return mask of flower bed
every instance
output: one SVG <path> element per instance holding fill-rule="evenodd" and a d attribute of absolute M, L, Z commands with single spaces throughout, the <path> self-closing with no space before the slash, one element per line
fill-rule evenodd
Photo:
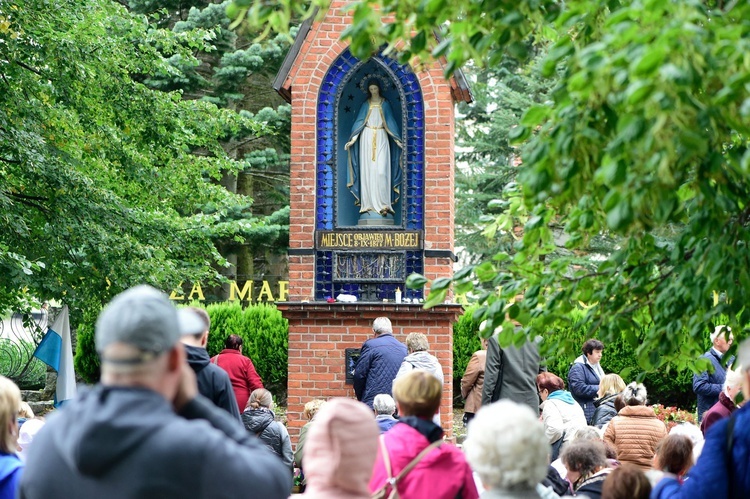
<path fill-rule="evenodd" d="M 654 404 L 652 407 L 658 419 L 665 423 L 668 431 L 672 429 L 675 426 L 681 423 L 685 423 L 697 424 L 697 418 L 695 413 L 673 407 L 665 407 L 661 404 Z"/>

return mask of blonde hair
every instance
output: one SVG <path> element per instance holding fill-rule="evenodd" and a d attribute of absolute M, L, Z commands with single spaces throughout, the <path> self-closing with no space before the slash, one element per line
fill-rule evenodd
<path fill-rule="evenodd" d="M 307 420 L 312 420 L 315 416 L 319 410 L 325 403 L 326 401 L 322 399 L 313 399 L 305 404 L 303 414 Z"/>
<path fill-rule="evenodd" d="M 14 454 L 17 450 L 17 439 L 18 435 L 17 426 L 17 418 L 21 403 L 21 394 L 19 389 L 15 383 L 4 376 L 0 375 L 0 452 L 7 454 Z M 15 427 L 15 431 L 11 430 Z"/>
<path fill-rule="evenodd" d="M 439 407 L 442 394 L 442 385 L 438 379 L 429 372 L 421 370 L 413 370 L 407 374 L 396 379 L 393 385 L 393 396 L 398 404 L 401 414 L 405 416 L 415 416 L 427 419 L 431 419 L 435 414 Z"/>
<path fill-rule="evenodd" d="M 598 397 L 602 397 L 606 395 L 612 395 L 620 393 L 624 390 L 626 386 L 623 379 L 617 374 L 606 374 L 600 381 L 598 392 Z"/>
<path fill-rule="evenodd" d="M 31 419 L 35 417 L 34 413 L 30 406 L 26 401 L 22 401 L 18 413 L 18 417 L 22 418 Z"/>
<path fill-rule="evenodd" d="M 253 391 L 250 396 L 247 404 L 246 408 L 254 409 L 258 409 L 262 407 L 270 409 L 273 407 L 273 399 L 272 395 L 267 389 L 260 388 Z"/>
<path fill-rule="evenodd" d="M 406 340 L 406 345 L 409 352 L 429 351 L 429 344 L 426 336 L 422 333 L 413 333 L 408 333 Z"/>

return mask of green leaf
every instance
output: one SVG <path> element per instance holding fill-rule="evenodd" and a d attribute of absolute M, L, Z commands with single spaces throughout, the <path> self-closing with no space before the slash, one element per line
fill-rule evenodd
<path fill-rule="evenodd" d="M 410 289 L 420 289 L 424 287 L 428 283 L 428 279 L 423 276 L 419 274 L 413 273 L 407 277 L 406 282 L 406 287 Z"/>
<path fill-rule="evenodd" d="M 535 106 L 528 109 L 524 114 L 520 122 L 521 125 L 532 128 L 538 125 L 548 116 L 550 109 L 545 106 Z"/>

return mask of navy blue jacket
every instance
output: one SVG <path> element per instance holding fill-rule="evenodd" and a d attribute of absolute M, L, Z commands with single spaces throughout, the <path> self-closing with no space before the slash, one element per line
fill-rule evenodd
<path fill-rule="evenodd" d="M 693 376 L 693 390 L 697 395 L 697 400 L 698 420 L 702 421 L 703 413 L 709 409 L 718 402 L 719 393 L 721 392 L 726 375 L 726 370 L 722 361 L 722 357 L 713 349 L 711 349 L 700 357 L 707 358 L 713 366 L 715 372 L 711 373 L 705 371 Z"/>
<path fill-rule="evenodd" d="M 393 381 L 407 353 L 407 347 L 394 338 L 392 334 L 385 333 L 368 340 L 363 344 L 354 372 L 354 388 L 357 399 L 366 404 L 371 408 L 376 394 L 391 394 Z"/>
<path fill-rule="evenodd" d="M 652 490 L 651 499 L 660 499 L 729 498 L 729 464 L 727 460 L 727 429 L 730 417 L 716 423 L 708 430 L 702 452 L 696 464 L 689 472 L 689 477 L 681 486 L 675 478 L 665 478 Z M 733 480 L 733 497 L 750 497 L 750 406 L 745 406 L 735 412 L 736 421 L 734 427 L 731 455 L 731 464 Z"/>
<path fill-rule="evenodd" d="M 568 378 L 568 384 L 569 390 L 575 399 L 583 409 L 587 422 L 591 424 L 595 410 L 594 401 L 597 397 L 600 380 L 590 365 L 585 360 L 585 356 L 582 356 L 575 360 L 569 369 Z"/>
<path fill-rule="evenodd" d="M 217 365 L 212 363 L 205 348 L 198 347 L 190 345 L 184 345 L 187 355 L 187 359 L 188 363 L 196 374 L 199 393 L 213 402 L 216 406 L 225 410 L 240 422 L 241 417 L 230 379 L 226 371 L 225 371 Z"/>

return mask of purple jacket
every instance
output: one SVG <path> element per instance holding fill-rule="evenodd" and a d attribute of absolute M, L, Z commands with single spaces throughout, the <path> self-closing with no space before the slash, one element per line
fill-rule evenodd
<path fill-rule="evenodd" d="M 709 428 L 715 423 L 722 419 L 729 417 L 735 410 L 736 406 L 723 391 L 719 395 L 718 402 L 715 404 L 707 411 L 703 415 L 700 427 L 704 437 Z"/>

